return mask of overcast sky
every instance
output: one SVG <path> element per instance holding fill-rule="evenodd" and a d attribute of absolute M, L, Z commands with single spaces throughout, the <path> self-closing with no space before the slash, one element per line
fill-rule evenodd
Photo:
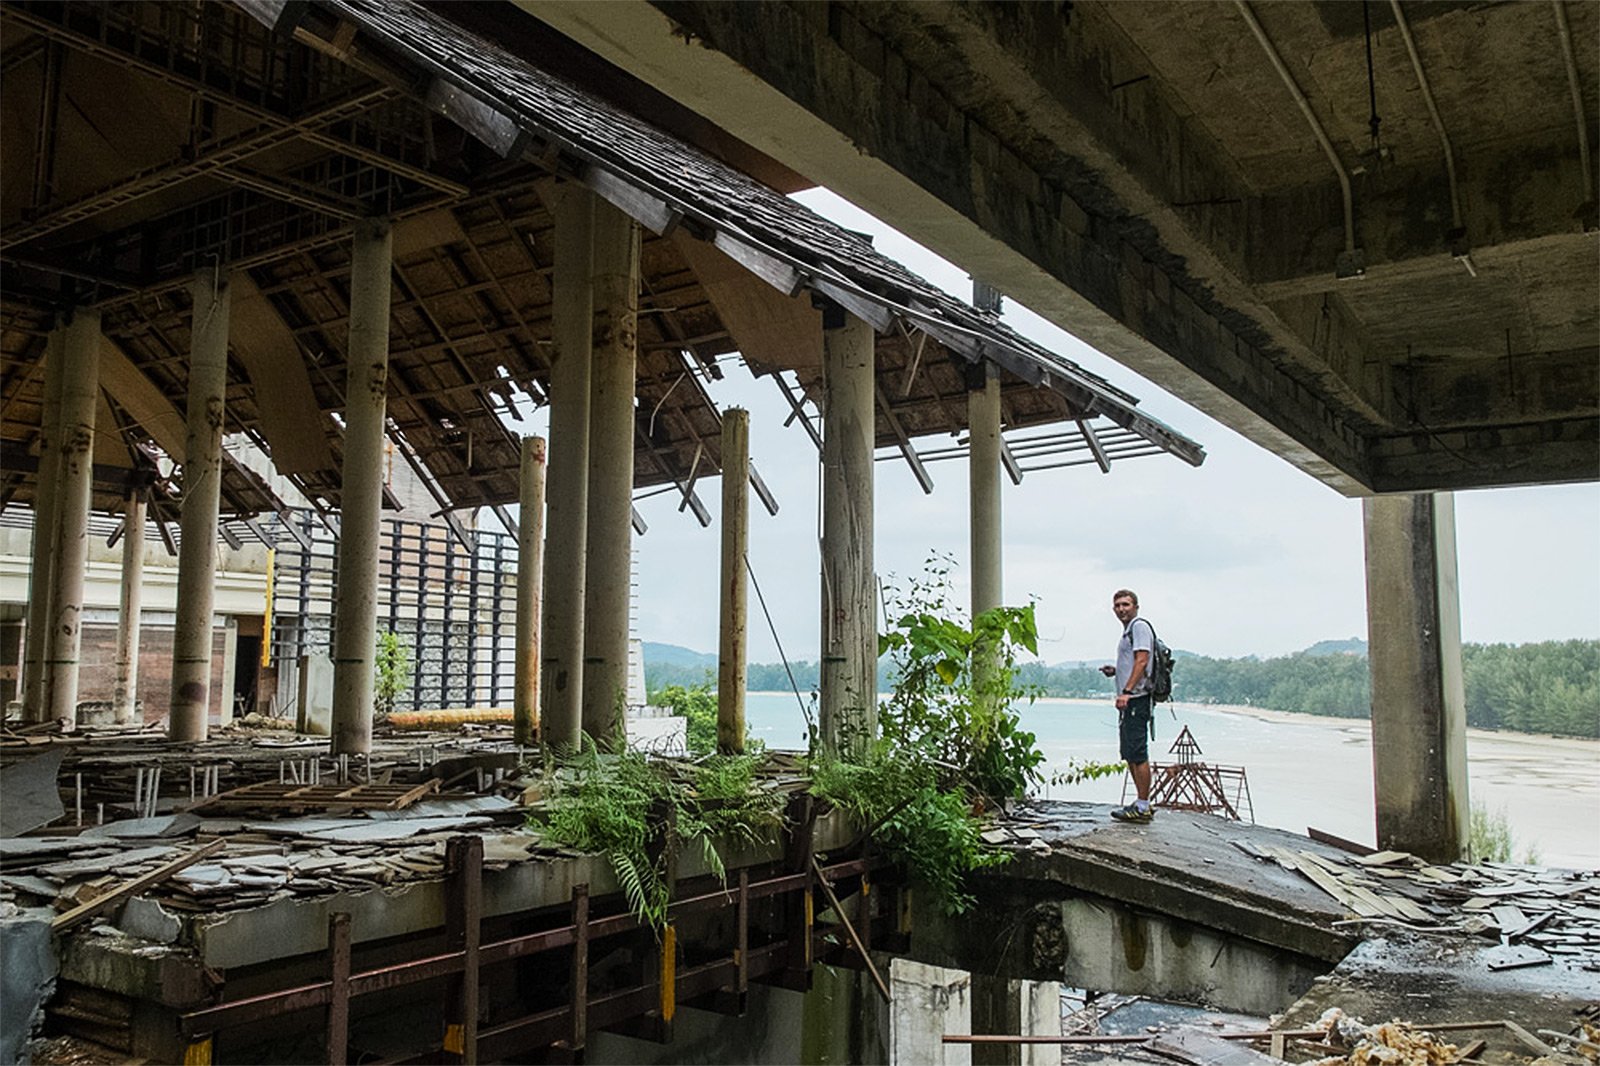
<path fill-rule="evenodd" d="M 1104 659 L 1119 632 L 1110 610 L 1111 592 L 1126 585 L 1139 593 L 1143 612 L 1172 646 L 1213 656 L 1276 655 L 1299 650 L 1319 640 L 1366 635 L 1361 507 L 1007 299 L 1005 319 L 1013 328 L 1133 393 L 1147 412 L 1203 444 L 1208 458 L 1198 470 L 1164 454 L 1114 463 L 1108 475 L 1093 466 L 1027 473 L 1020 487 L 1003 478 L 1004 594 L 1009 604 L 1037 600 L 1043 660 Z M 1600 635 L 1600 485 L 1459 492 L 1456 499 L 1464 640 L 1513 643 Z M 750 562 L 789 659 L 816 659 L 819 644 L 818 467 L 816 451 L 799 425 L 782 426 L 788 410 L 771 379 L 756 379 L 733 357 L 709 389 L 718 404 L 751 410 L 753 462 L 779 501 L 780 514 L 771 518 L 752 495 Z M 644 639 L 716 651 L 719 527 L 702 528 L 672 493 L 639 502 L 649 533 L 636 539 L 636 632 Z M 898 452 L 876 464 L 876 568 L 884 581 L 917 573 L 931 551 L 955 556 L 959 606 L 966 607 L 967 481 L 964 460 L 930 464 L 935 491 L 925 496 Z M 830 193 L 815 189 L 796 198 L 848 228 L 872 234 L 879 249 L 962 299 L 971 299 L 968 275 Z M 749 656 L 754 663 L 779 657 L 757 599 L 752 593 Z M 700 495 L 715 516 L 721 489 L 715 479 L 700 482 Z M 950 438 L 922 438 L 919 449 L 955 443 Z"/>

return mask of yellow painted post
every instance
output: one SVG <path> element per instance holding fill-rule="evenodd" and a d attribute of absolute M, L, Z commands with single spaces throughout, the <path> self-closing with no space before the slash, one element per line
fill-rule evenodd
<path fill-rule="evenodd" d="M 660 953 L 661 964 L 660 985 L 660 1011 L 663 1022 L 670 1024 L 675 1014 L 676 1001 L 675 982 L 676 961 L 675 926 L 668 923 L 663 932 Z"/>

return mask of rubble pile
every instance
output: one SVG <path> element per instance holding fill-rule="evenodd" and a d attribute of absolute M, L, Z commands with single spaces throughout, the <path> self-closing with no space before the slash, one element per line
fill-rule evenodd
<path fill-rule="evenodd" d="M 1263 862 L 1273 862 L 1308 879 L 1351 912 L 1353 922 L 1394 924 L 1422 932 L 1459 933 L 1499 938 L 1485 962 L 1494 971 L 1558 963 L 1600 973 L 1600 871 L 1575 871 L 1499 863 L 1433 865 L 1407 853 L 1386 850 L 1364 855 L 1337 855 L 1278 847 L 1264 847 L 1235 839 L 1234 846 Z"/>

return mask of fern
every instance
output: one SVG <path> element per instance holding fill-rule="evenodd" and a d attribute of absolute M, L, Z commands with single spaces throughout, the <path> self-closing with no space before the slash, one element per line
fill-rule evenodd
<path fill-rule="evenodd" d="M 726 883 L 726 863 L 717 846 L 718 840 L 773 841 L 782 827 L 783 795 L 757 787 L 756 774 L 766 757 L 761 751 L 741 756 L 708 756 L 695 766 L 627 751 L 603 756 L 586 736 L 577 753 L 546 767 L 547 805 L 530 816 L 530 822 L 551 840 L 583 852 L 606 854 L 630 910 L 641 922 L 659 931 L 666 924 L 670 899 L 664 852 L 696 844 L 710 873 Z M 666 835 L 651 830 L 652 816 L 670 807 Z"/>

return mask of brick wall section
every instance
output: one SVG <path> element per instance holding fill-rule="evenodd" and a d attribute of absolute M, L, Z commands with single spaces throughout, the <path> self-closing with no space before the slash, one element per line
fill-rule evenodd
<path fill-rule="evenodd" d="M 174 627 L 146 624 L 141 627 L 139 656 L 138 697 L 142 702 L 145 722 L 155 722 L 167 717 L 170 701 Z M 89 623 L 84 626 L 80 656 L 79 700 L 110 700 L 113 694 L 116 674 L 116 647 L 117 629 L 115 625 Z M 213 633 L 209 720 L 214 723 L 218 722 L 225 693 L 231 699 L 231 678 L 223 678 L 225 632 L 218 626 Z"/>

